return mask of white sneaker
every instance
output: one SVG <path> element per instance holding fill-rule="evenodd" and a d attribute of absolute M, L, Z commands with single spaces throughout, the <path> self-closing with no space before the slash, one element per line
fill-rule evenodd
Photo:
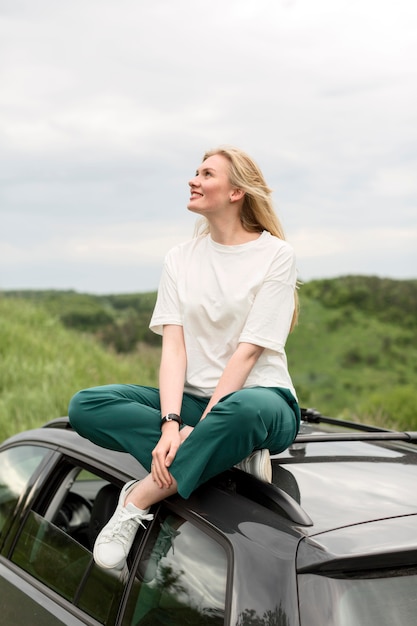
<path fill-rule="evenodd" d="M 268 449 L 260 449 L 253 452 L 247 457 L 237 464 L 236 467 L 246 472 L 251 474 L 265 482 L 272 483 L 272 466 L 270 458 L 270 454 Z"/>
<path fill-rule="evenodd" d="M 113 515 L 98 535 L 94 545 L 93 556 L 96 563 L 104 568 L 121 570 L 124 566 L 137 531 L 140 525 L 145 527 L 144 521 L 149 521 L 153 519 L 153 515 L 142 511 L 131 503 L 124 506 L 124 503 L 128 494 L 136 485 L 140 481 L 134 480 L 127 483 L 121 491 L 119 498 L 118 505 Z"/>

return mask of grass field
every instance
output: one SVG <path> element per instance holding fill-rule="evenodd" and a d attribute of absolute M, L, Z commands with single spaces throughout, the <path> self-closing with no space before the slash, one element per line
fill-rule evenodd
<path fill-rule="evenodd" d="M 151 294 L 101 297 L 55 292 L 41 293 L 31 292 L 27 294 L 0 296 L 0 439 L 21 430 L 39 425 L 55 417 L 66 415 L 69 399 L 78 389 L 115 382 L 157 385 L 160 350 L 158 343 L 151 345 L 144 341 L 147 336 L 146 324 L 155 297 Z M 288 362 L 301 405 L 317 408 L 324 414 L 407 430 L 417 430 L 417 352 L 415 307 L 417 288 L 416 281 L 392 282 L 381 291 L 381 283 L 371 279 L 350 285 L 345 281 L 336 279 L 306 285 L 300 296 L 301 308 L 300 323 L 287 341 Z"/>
<path fill-rule="evenodd" d="M 55 417 L 66 415 L 69 400 L 74 393 L 81 388 L 115 382 L 124 382 L 148 384 L 156 384 L 159 360 L 159 349 L 140 345 L 134 354 L 119 355 L 103 347 L 96 339 L 78 332 L 66 329 L 59 320 L 46 312 L 43 308 L 25 300 L 0 298 L 0 318 L 2 322 L 0 329 L 0 439 L 21 430 L 39 425 Z"/>

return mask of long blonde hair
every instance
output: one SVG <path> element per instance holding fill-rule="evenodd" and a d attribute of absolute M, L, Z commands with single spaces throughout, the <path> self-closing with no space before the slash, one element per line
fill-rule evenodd
<path fill-rule="evenodd" d="M 229 178 L 231 185 L 245 192 L 240 218 L 243 228 L 250 232 L 261 232 L 265 230 L 280 239 L 285 240 L 284 230 L 280 221 L 274 210 L 271 198 L 272 191 L 268 186 L 258 165 L 245 152 L 235 147 L 224 146 L 207 151 L 203 157 L 203 162 L 209 157 L 215 155 L 221 155 L 228 159 L 230 166 Z M 196 234 L 207 234 L 209 230 L 209 225 L 206 219 L 202 218 L 197 225 Z M 299 307 L 299 302 L 297 290 L 294 294 L 295 302 L 295 307 L 291 327 L 291 331 L 297 323 Z"/>

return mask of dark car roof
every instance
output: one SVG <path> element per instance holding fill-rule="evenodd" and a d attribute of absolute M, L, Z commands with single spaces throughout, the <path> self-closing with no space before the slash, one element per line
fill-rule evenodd
<path fill-rule="evenodd" d="M 291 456 L 291 449 L 274 458 L 273 464 L 290 473 L 293 479 L 296 496 L 301 506 L 313 520 L 313 526 L 309 530 L 309 534 L 315 534 L 341 527 L 393 517 L 413 514 L 417 514 L 417 447 L 413 444 L 379 441 L 331 441 L 305 443 L 301 454 L 297 449 L 297 456 Z"/>
<path fill-rule="evenodd" d="M 237 469 L 233 469 L 212 480 L 208 489 L 213 486 L 223 489 L 232 481 L 235 487 L 230 492 L 253 500 L 271 510 L 283 513 L 290 526 L 297 528 L 303 536 L 315 536 L 342 528 L 386 519 L 417 515 L 417 446 L 413 443 L 391 440 L 378 440 L 378 436 L 391 437 L 389 432 L 369 434 L 354 433 L 358 440 L 332 440 L 345 436 L 329 425 L 308 425 L 305 431 L 287 451 L 273 457 L 273 485 L 267 485 Z M 69 427 L 67 418 L 59 418 L 46 427 L 20 433 L 9 439 L 9 443 L 35 441 L 70 452 L 73 457 L 88 458 L 91 464 L 99 463 L 101 467 L 107 467 L 110 475 L 119 479 L 121 483 L 131 478 L 143 478 L 146 474 L 145 469 L 130 455 L 101 448 L 82 438 Z M 324 432 L 324 441 L 316 441 Z M 365 440 L 373 435 L 377 439 Z M 268 515 L 269 524 L 272 518 Z"/>

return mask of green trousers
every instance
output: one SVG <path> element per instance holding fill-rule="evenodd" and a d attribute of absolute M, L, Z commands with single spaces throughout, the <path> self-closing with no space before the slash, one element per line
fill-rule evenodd
<path fill-rule="evenodd" d="M 179 494 L 186 499 L 200 485 L 216 475 L 238 463 L 256 449 L 268 448 L 273 453 L 279 453 L 289 446 L 297 434 L 300 422 L 300 412 L 297 402 L 289 390 L 281 388 L 252 387 L 234 392 L 221 399 L 212 409 L 203 421 L 199 421 L 209 400 L 184 393 L 181 414 L 184 423 L 195 428 L 179 449 L 169 470 L 177 481 Z M 78 433 L 103 447 L 130 453 L 150 472 L 152 452 L 160 437 L 160 410 L 159 389 L 127 384 L 122 386 L 118 384 L 92 388 L 78 392 L 71 400 L 69 407 L 69 416 L 71 424 Z"/>

